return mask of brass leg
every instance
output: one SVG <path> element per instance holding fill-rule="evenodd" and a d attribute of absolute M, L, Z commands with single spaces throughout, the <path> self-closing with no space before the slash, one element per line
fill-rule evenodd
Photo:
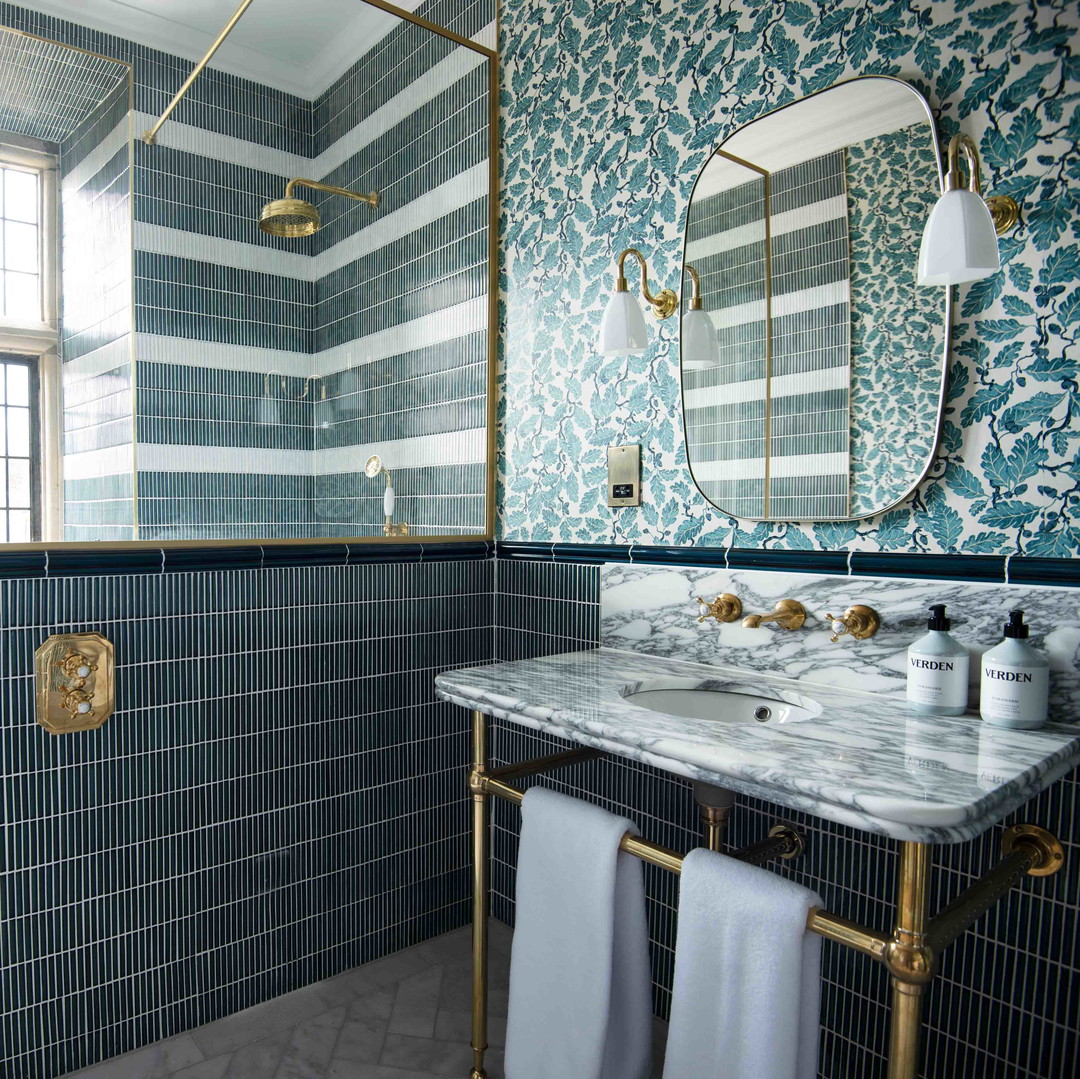
<path fill-rule="evenodd" d="M 473 1054 L 473 1064 L 469 1079 L 486 1079 L 484 1056 L 487 1046 L 488 923 L 490 883 L 490 796 L 475 783 L 475 778 L 487 769 L 487 718 L 482 712 L 472 711 L 472 768 L 470 779 L 472 802 L 473 856 L 473 929 L 472 952 L 473 974 L 472 1029 L 471 1043 Z"/>
<path fill-rule="evenodd" d="M 919 1079 L 922 997 L 933 975 L 934 957 L 926 939 L 930 846 L 922 843 L 904 842 L 901 848 L 896 920 L 893 938 L 886 948 L 885 961 L 892 975 L 892 1005 L 889 1046 L 888 1079 Z"/>

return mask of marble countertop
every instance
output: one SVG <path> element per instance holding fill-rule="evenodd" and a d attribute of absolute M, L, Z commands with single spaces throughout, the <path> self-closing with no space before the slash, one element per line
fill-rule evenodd
<path fill-rule="evenodd" d="M 903 703 L 882 696 L 736 669 L 603 648 L 441 673 L 436 680 L 438 694 L 445 700 L 696 780 L 701 780 L 870 832 L 919 842 L 952 843 L 973 838 L 1017 809 L 1080 762 L 1080 724 L 1051 723 L 1038 731 L 1014 731 L 987 726 L 977 717 L 912 716 Z M 641 684 L 667 678 L 721 689 L 728 687 L 798 704 L 806 699 L 821 706 L 821 714 L 803 722 L 782 724 L 734 724 L 662 714 L 632 704 L 623 696 Z"/>

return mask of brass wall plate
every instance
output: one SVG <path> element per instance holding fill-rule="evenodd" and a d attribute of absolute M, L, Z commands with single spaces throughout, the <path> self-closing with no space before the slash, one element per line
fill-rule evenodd
<path fill-rule="evenodd" d="M 96 729 L 106 721 L 114 710 L 114 652 L 112 642 L 97 633 L 51 635 L 35 652 L 36 717 L 39 724 L 51 733 L 58 734 Z"/>

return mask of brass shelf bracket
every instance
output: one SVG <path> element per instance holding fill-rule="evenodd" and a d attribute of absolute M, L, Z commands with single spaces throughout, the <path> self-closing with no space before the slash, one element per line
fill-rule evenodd
<path fill-rule="evenodd" d="M 894 928 L 889 935 L 818 908 L 809 911 L 807 930 L 884 963 L 890 974 L 892 992 L 887 1079 L 918 1079 L 923 997 L 936 971 L 938 955 L 1025 876 L 1048 876 L 1060 870 L 1064 863 L 1063 845 L 1050 832 L 1033 824 L 1019 824 L 1006 829 L 1002 841 L 1003 860 L 932 919 L 928 915 L 931 844 L 906 841 L 901 844 Z M 467 779 L 473 806 L 473 1065 L 469 1079 L 486 1079 L 488 948 L 487 933 L 490 881 L 490 797 L 497 797 L 520 806 L 526 793 L 508 781 L 603 757 L 602 751 L 584 748 L 561 752 L 489 771 L 487 757 L 487 717 L 475 709 L 472 713 L 472 761 Z M 775 857 L 794 858 L 805 851 L 805 839 L 794 826 L 781 822 L 772 827 L 767 838 L 729 854 L 743 861 L 758 865 Z M 620 842 L 620 849 L 646 862 L 677 874 L 682 873 L 683 855 L 636 835 L 626 834 Z"/>

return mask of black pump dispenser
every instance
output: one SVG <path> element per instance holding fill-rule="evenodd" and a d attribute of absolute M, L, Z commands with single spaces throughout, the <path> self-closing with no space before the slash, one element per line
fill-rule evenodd
<path fill-rule="evenodd" d="M 946 605 L 942 604 L 934 604 L 929 607 L 932 616 L 928 619 L 927 626 L 928 630 L 935 631 L 948 631 L 951 627 L 951 623 L 949 619 L 945 617 Z"/>
<path fill-rule="evenodd" d="M 1009 615 L 1009 621 L 1004 627 L 1004 635 L 1006 638 L 1025 639 L 1029 638 L 1029 627 L 1023 622 L 1024 614 L 1023 610 L 1012 610 Z"/>

